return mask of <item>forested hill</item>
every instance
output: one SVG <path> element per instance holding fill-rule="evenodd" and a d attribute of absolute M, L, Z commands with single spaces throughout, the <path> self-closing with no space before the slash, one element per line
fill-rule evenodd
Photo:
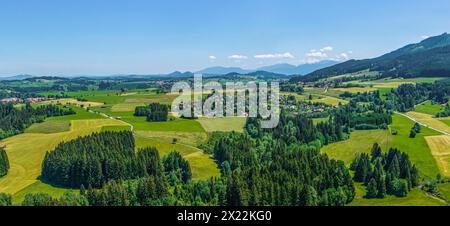
<path fill-rule="evenodd" d="M 316 71 L 302 77 L 295 77 L 291 79 L 295 82 L 304 81 L 316 81 L 320 79 L 367 70 L 380 72 L 383 77 L 422 77 L 445 76 L 450 77 L 450 34 L 444 33 L 444 34 L 426 39 L 419 43 L 411 44 L 387 54 L 373 59 L 357 60 L 352 60 Z"/>

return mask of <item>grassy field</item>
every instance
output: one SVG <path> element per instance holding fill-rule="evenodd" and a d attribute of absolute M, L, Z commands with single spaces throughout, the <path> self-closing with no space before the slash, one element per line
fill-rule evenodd
<path fill-rule="evenodd" d="M 215 162 L 210 156 L 206 154 L 201 150 L 195 147 L 181 143 L 175 143 L 175 144 L 165 141 L 164 139 L 148 137 L 147 134 L 136 132 L 135 140 L 137 148 L 150 147 L 154 147 L 158 149 L 161 156 L 167 155 L 172 151 L 176 151 L 180 153 L 190 164 L 192 171 L 194 181 L 195 180 L 207 179 L 211 177 L 220 177 L 220 172 Z"/>
<path fill-rule="evenodd" d="M 415 119 L 420 122 L 430 126 L 436 129 L 450 133 L 450 127 L 446 124 L 438 119 L 428 114 L 421 113 L 417 112 L 408 112 L 407 115 Z"/>
<path fill-rule="evenodd" d="M 106 126 L 102 127 L 101 132 L 109 131 L 110 132 L 114 132 L 127 131 L 131 131 L 131 127 L 127 125 L 128 126 Z"/>
<path fill-rule="evenodd" d="M 352 132 L 349 139 L 345 141 L 334 143 L 324 147 L 321 151 L 326 154 L 331 158 L 335 159 L 342 160 L 347 164 L 345 165 L 350 165 L 358 153 L 369 153 L 374 143 L 378 143 L 385 150 L 388 143 L 388 139 L 390 139 L 389 131 L 383 130 L 371 130 L 369 131 L 356 131 Z"/>
<path fill-rule="evenodd" d="M 136 107 L 141 106 L 145 106 L 145 104 L 143 103 L 120 103 L 112 106 L 111 111 L 114 112 L 134 112 L 136 108 Z"/>
<path fill-rule="evenodd" d="M 399 115 L 393 115 L 393 122 L 390 128 L 398 132 L 398 135 L 392 136 L 392 139 L 389 144 L 389 147 L 397 147 L 400 151 L 408 153 L 411 160 L 417 166 L 422 177 L 429 178 L 436 178 L 436 175 L 440 172 L 435 160 L 431 153 L 431 151 L 425 139 L 426 136 L 433 136 L 440 135 L 439 133 L 425 127 L 421 126 L 421 133 L 418 133 L 415 138 L 409 138 L 410 131 L 414 124 L 414 122 L 407 118 L 403 116 Z"/>
<path fill-rule="evenodd" d="M 441 197 L 449 202 L 450 202 L 450 183 L 441 183 L 439 184 L 438 185 L 438 190 Z"/>
<path fill-rule="evenodd" d="M 44 121 L 46 122 L 35 124 L 34 124 L 25 130 L 26 133 L 42 133 L 47 134 L 65 132 L 70 130 L 70 121 Z"/>
<path fill-rule="evenodd" d="M 148 122 L 145 117 L 137 117 L 131 116 L 133 117 L 122 117 L 123 121 L 133 124 L 136 130 L 157 131 L 166 131 L 189 132 L 205 132 L 205 131 L 199 122 L 195 121 L 196 120 L 177 119 L 173 121 L 159 122 Z"/>
<path fill-rule="evenodd" d="M 372 145 L 376 142 L 380 144 L 383 150 L 386 150 L 391 147 L 400 149 L 400 151 L 408 153 L 411 160 L 418 168 L 422 177 L 427 178 L 435 178 L 440 171 L 428 145 L 425 139 L 426 136 L 435 136 L 440 134 L 427 128 L 422 127 L 421 133 L 417 134 L 415 139 L 409 138 L 409 134 L 414 122 L 405 117 L 398 115 L 393 115 L 393 122 L 389 129 L 398 131 L 398 135 L 391 135 L 389 131 L 376 130 L 372 131 L 354 131 L 348 140 L 332 144 L 324 147 L 321 151 L 327 154 L 332 158 L 342 160 L 347 164 L 351 163 L 357 153 L 362 152 L 370 152 Z"/>
<path fill-rule="evenodd" d="M 205 130 L 207 132 L 212 132 L 216 131 L 229 132 L 234 131 L 238 132 L 242 132 L 246 122 L 246 118 L 244 117 L 226 117 L 224 118 L 200 118 L 197 120 L 202 126 Z"/>
<path fill-rule="evenodd" d="M 103 119 L 105 118 L 100 115 L 89 112 L 85 109 L 84 109 L 77 107 L 72 107 L 74 106 L 70 107 L 77 113 L 73 115 L 69 115 L 58 117 L 54 117 L 46 119 L 46 121 L 61 121 L 80 120 L 101 119 Z"/>
<path fill-rule="evenodd" d="M 47 134 L 41 133 L 26 133 L 11 137 L 1 141 L 1 144 L 6 145 L 6 149 L 9 159 L 11 167 L 8 175 L 0 179 L 0 192 L 14 194 L 27 187 L 32 184 L 36 183 L 41 172 L 41 166 L 45 153 L 54 149 L 60 142 L 74 139 L 80 136 L 84 136 L 101 130 L 103 126 L 111 126 L 122 125 L 124 124 L 114 120 L 106 119 L 95 120 L 76 120 L 71 122 L 71 127 L 70 131 L 64 132 Z"/>
<path fill-rule="evenodd" d="M 21 190 L 13 195 L 13 205 L 20 205 L 24 199 L 27 194 L 41 193 L 45 193 L 50 194 L 55 198 L 57 198 L 61 197 L 64 193 L 68 192 L 72 192 L 77 193 L 80 191 L 70 189 L 53 187 L 53 186 L 44 183 L 40 181 L 38 181 L 34 183 Z"/>
<path fill-rule="evenodd" d="M 339 106 L 337 105 L 341 104 L 343 105 L 348 103 L 348 101 L 340 99 L 335 97 L 327 96 L 318 96 L 318 99 L 313 99 L 312 102 L 318 103 L 322 103 L 334 106 Z"/>
<path fill-rule="evenodd" d="M 103 103 L 99 102 L 83 101 L 79 101 L 75 99 L 71 98 L 65 98 L 67 99 L 62 99 L 52 100 L 41 102 L 38 104 L 46 105 L 50 104 L 65 105 L 74 105 L 80 107 L 94 107 L 103 105 Z"/>
<path fill-rule="evenodd" d="M 285 96 L 291 95 L 293 96 L 298 100 L 306 101 L 310 101 L 314 103 L 322 103 L 334 106 L 338 106 L 340 102 L 342 104 L 347 104 L 348 102 L 349 101 L 338 98 L 340 94 L 344 93 L 344 92 L 333 89 L 328 90 L 325 94 L 324 89 L 314 88 L 305 88 L 305 93 L 300 95 L 300 94 L 295 93 L 291 92 L 282 92 L 281 94 Z M 308 99 L 311 94 L 312 100 Z"/>
<path fill-rule="evenodd" d="M 425 137 L 425 138 L 432 153 L 442 174 L 442 176 L 449 177 L 450 177 L 450 136 L 444 135 L 440 135 L 442 136 L 431 136 Z"/>
<path fill-rule="evenodd" d="M 124 102 L 127 103 L 142 103 L 146 104 L 155 103 L 167 104 L 171 104 L 176 97 L 178 97 L 178 95 L 170 94 L 146 94 L 144 95 L 133 95 L 127 96 L 127 97 Z"/>
<path fill-rule="evenodd" d="M 349 73 L 341 75 L 334 76 L 330 78 L 322 79 L 325 80 L 333 80 L 345 78 L 353 78 L 355 79 L 362 78 L 366 77 L 364 78 L 376 77 L 380 73 L 376 71 L 362 70 L 364 71 L 361 71 L 353 73 Z"/>
<path fill-rule="evenodd" d="M 358 93 L 362 93 L 369 92 L 377 90 L 376 88 L 366 87 L 352 87 L 348 88 L 335 88 L 331 90 L 334 90 L 342 92 Z"/>
<path fill-rule="evenodd" d="M 324 90 L 326 89 L 320 88 L 305 87 L 304 90 L 304 95 L 308 96 L 309 94 L 324 95 L 339 98 L 340 95 L 344 93 L 344 92 L 338 90 L 332 89 Z"/>
<path fill-rule="evenodd" d="M 418 112 L 432 115 L 434 116 L 440 112 L 441 112 L 445 109 L 442 105 L 433 103 L 432 101 L 429 101 L 417 106 L 416 105 L 415 111 Z"/>
<path fill-rule="evenodd" d="M 207 133 L 203 132 L 186 132 L 164 131 L 143 131 L 137 130 L 139 131 L 135 131 L 136 136 L 140 137 L 153 139 L 157 139 L 161 142 L 170 143 L 172 143 L 174 138 L 178 139 L 177 140 L 176 143 L 195 147 L 201 144 L 206 142 L 208 138 Z"/>
<path fill-rule="evenodd" d="M 450 127 L 450 119 L 439 119 L 440 121 L 444 123 L 448 126 Z"/>
<path fill-rule="evenodd" d="M 345 82 L 344 84 L 350 83 L 355 84 L 363 85 L 374 88 L 378 89 L 385 88 L 398 88 L 400 85 L 405 84 L 427 83 L 432 83 L 439 80 L 443 79 L 444 78 L 437 77 L 435 78 L 424 77 L 420 78 L 402 79 L 395 79 L 387 78 L 378 80 L 368 81 L 362 81 L 364 82 L 358 81 L 353 81 Z"/>
<path fill-rule="evenodd" d="M 414 189 L 408 193 L 408 196 L 401 198 L 393 196 L 389 196 L 382 199 L 365 199 L 364 196 L 366 193 L 366 187 L 358 183 L 359 184 L 355 184 L 356 189 L 356 193 L 355 198 L 348 206 L 446 206 L 446 203 L 438 199 L 429 196 L 423 191 L 419 189 Z"/>

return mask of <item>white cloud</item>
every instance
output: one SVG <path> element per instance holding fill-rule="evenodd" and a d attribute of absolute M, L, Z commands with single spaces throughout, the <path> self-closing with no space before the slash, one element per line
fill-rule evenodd
<path fill-rule="evenodd" d="M 244 59 L 248 59 L 248 57 L 244 55 L 232 55 L 227 58 L 231 59 L 240 60 Z"/>
<path fill-rule="evenodd" d="M 285 53 L 267 54 L 265 54 L 255 55 L 254 58 L 259 59 L 291 59 L 295 58 L 291 53 L 287 52 Z"/>
<path fill-rule="evenodd" d="M 421 38 L 423 39 L 427 39 L 431 36 L 423 35 L 422 35 Z"/>
<path fill-rule="evenodd" d="M 331 46 L 327 46 L 322 48 L 319 50 L 322 52 L 328 52 L 333 51 L 334 48 Z"/>
<path fill-rule="evenodd" d="M 334 47 L 330 46 L 327 46 L 317 50 L 314 49 L 309 52 L 305 54 L 306 58 L 307 59 L 302 60 L 301 63 L 306 64 L 310 64 L 317 63 L 324 60 L 345 61 L 349 59 L 350 59 L 350 55 L 354 52 L 350 51 L 344 52 L 337 55 L 333 54 L 330 54 L 334 51 Z"/>
<path fill-rule="evenodd" d="M 338 57 L 338 59 L 347 60 L 349 59 L 349 54 L 347 53 L 341 53 Z"/>
<path fill-rule="evenodd" d="M 210 56 L 209 57 L 210 60 L 214 60 L 218 58 L 217 57 L 212 55 Z"/>
<path fill-rule="evenodd" d="M 315 51 L 317 52 L 311 52 L 306 54 L 307 57 L 318 58 L 325 58 L 329 56 L 327 54 L 320 51 Z"/>

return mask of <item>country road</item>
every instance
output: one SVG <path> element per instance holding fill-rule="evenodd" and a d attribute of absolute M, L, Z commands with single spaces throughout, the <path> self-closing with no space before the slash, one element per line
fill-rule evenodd
<path fill-rule="evenodd" d="M 402 113 L 398 112 L 394 112 L 394 113 L 405 117 L 419 124 L 420 125 L 433 130 L 436 131 L 445 135 L 450 135 L 450 133 L 434 128 L 426 124 L 419 121 L 412 117 Z"/>
<path fill-rule="evenodd" d="M 98 114 L 106 118 L 112 119 L 113 120 L 118 121 L 130 126 L 131 128 L 131 132 L 135 133 L 134 132 L 134 126 L 131 124 L 127 122 L 116 118 L 112 116 L 107 115 L 107 114 L 91 110 L 87 110 L 90 112 L 96 114 Z"/>

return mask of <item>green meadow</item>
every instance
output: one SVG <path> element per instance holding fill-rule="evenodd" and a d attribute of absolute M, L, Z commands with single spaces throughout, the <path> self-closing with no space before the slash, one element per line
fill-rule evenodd
<path fill-rule="evenodd" d="M 49 120 L 42 123 L 33 124 L 33 125 L 25 130 L 26 133 L 40 133 L 49 134 L 54 133 L 65 132 L 70 130 L 70 121 L 54 120 L 53 121 Z"/>
<path fill-rule="evenodd" d="M 349 139 L 344 141 L 331 144 L 323 147 L 321 151 L 326 154 L 331 158 L 341 160 L 345 162 L 345 164 L 349 166 L 354 159 L 358 153 L 369 153 L 374 143 L 379 143 L 383 150 L 386 150 L 386 146 L 388 145 L 388 140 L 391 139 L 388 131 L 382 130 L 370 130 L 368 131 L 356 131 L 352 132 Z"/>
<path fill-rule="evenodd" d="M 428 101 L 420 105 L 416 106 L 415 110 L 413 110 L 417 112 L 429 114 L 434 116 L 440 112 L 442 112 L 445 108 L 445 107 L 439 104 L 436 104 L 431 101 Z"/>
<path fill-rule="evenodd" d="M 411 160 L 417 166 L 422 177 L 427 179 L 430 178 L 435 178 L 440 172 L 438 167 L 429 147 L 424 137 L 429 136 L 440 135 L 440 134 L 430 129 L 423 127 L 421 129 L 421 133 L 417 134 L 415 138 L 409 138 L 410 131 L 414 124 L 414 122 L 403 116 L 399 115 L 393 115 L 393 122 L 390 126 L 390 131 L 377 130 L 371 131 L 353 131 L 349 139 L 345 141 L 335 143 L 322 148 L 322 152 L 328 154 L 332 158 L 342 160 L 348 165 L 351 163 L 357 154 L 362 152 L 369 153 L 373 144 L 378 142 L 385 152 L 388 148 L 398 148 L 400 151 L 408 153 Z M 392 135 L 391 131 L 396 131 L 398 135 Z"/>

